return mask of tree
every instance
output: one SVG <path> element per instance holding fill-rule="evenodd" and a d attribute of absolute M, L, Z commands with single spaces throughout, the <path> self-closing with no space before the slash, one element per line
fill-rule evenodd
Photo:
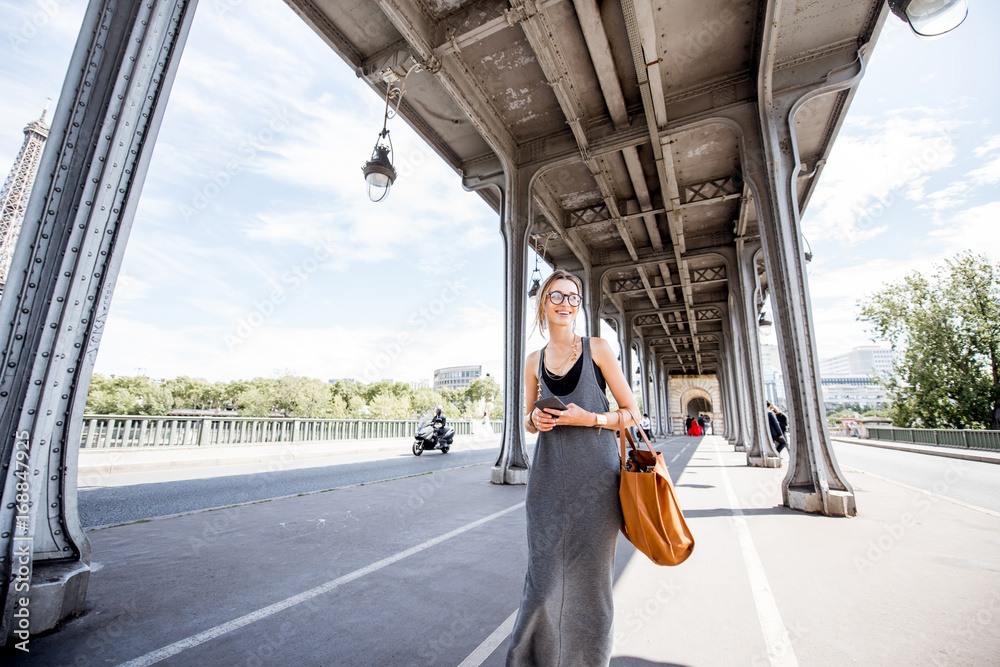
<path fill-rule="evenodd" d="M 859 320 L 870 323 L 873 338 L 885 340 L 903 353 L 893 375 L 878 378 L 892 400 L 890 414 L 896 425 L 932 428 L 986 428 L 1000 430 L 1000 264 L 992 264 L 987 257 L 966 252 L 948 260 L 929 277 L 915 271 L 860 302 Z"/>
<path fill-rule="evenodd" d="M 473 380 L 465 391 L 466 397 L 466 406 L 467 410 L 475 409 L 477 413 L 472 416 L 477 419 L 481 417 L 479 413 L 480 405 L 484 405 L 489 412 L 492 419 L 502 417 L 502 409 L 503 405 L 501 388 L 492 376 L 485 376 Z"/>

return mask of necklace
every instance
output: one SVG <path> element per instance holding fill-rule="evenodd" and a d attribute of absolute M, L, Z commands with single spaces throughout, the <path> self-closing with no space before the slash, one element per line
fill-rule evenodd
<path fill-rule="evenodd" d="M 573 364 L 577 358 L 578 354 L 578 337 L 574 335 L 574 339 L 569 356 L 563 363 L 558 366 L 558 370 L 563 370 L 569 363 L 569 369 L 572 370 Z M 544 367 L 546 372 L 550 378 L 557 381 L 562 380 L 569 371 L 564 372 L 561 376 L 554 373 L 546 367 Z"/>

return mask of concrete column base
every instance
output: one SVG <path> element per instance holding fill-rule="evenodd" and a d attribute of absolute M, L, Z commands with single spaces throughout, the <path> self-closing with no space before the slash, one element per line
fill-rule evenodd
<path fill-rule="evenodd" d="M 734 451 L 739 452 L 746 452 L 747 450 L 745 444 L 733 444 L 734 448 Z"/>
<path fill-rule="evenodd" d="M 834 490 L 827 490 L 826 495 L 826 502 L 824 503 L 823 493 L 814 489 L 806 489 L 788 488 L 786 504 L 789 508 L 804 512 L 822 514 L 829 516 L 853 516 L 857 514 L 854 495 L 850 492 Z"/>
<path fill-rule="evenodd" d="M 752 467 L 775 468 L 781 468 L 782 460 L 780 456 L 747 456 L 747 465 Z"/>
<path fill-rule="evenodd" d="M 28 608 L 30 613 L 30 634 L 35 635 L 52 629 L 61 621 L 82 611 L 84 607 L 91 569 L 88 564 L 78 561 L 64 562 L 33 564 Z M 19 629 L 15 620 L 11 630 Z"/>
<path fill-rule="evenodd" d="M 520 485 L 527 484 L 528 474 L 528 468 L 522 468 L 512 467 L 504 469 L 502 466 L 496 466 L 491 469 L 491 483 L 495 484 Z"/>

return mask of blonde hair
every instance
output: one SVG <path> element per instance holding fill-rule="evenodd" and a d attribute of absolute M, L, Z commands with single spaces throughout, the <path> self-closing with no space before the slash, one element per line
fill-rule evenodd
<path fill-rule="evenodd" d="M 582 283 L 578 277 L 562 269 L 555 269 L 545 280 L 542 284 L 536 297 L 537 299 L 535 317 L 535 324 L 541 334 L 545 334 L 547 327 L 547 323 L 545 315 L 545 305 L 546 295 L 549 291 L 553 283 L 560 279 L 572 281 L 577 287 L 582 299 L 583 288 Z"/>

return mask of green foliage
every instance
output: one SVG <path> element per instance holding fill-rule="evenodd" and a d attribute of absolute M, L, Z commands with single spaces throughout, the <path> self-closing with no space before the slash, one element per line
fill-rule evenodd
<path fill-rule="evenodd" d="M 858 319 L 870 323 L 873 338 L 885 340 L 902 353 L 895 375 L 878 378 L 893 402 L 888 414 L 898 426 L 933 428 L 980 428 L 1000 429 L 1000 265 L 991 263 L 987 257 L 969 252 L 948 260 L 929 277 L 915 271 L 860 302 L 861 311 Z"/>
<path fill-rule="evenodd" d="M 201 379 L 183 376 L 158 383 L 144 376 L 107 378 L 97 373 L 92 377 L 86 409 L 89 414 L 164 415 L 175 409 L 235 411 L 241 416 L 358 419 L 412 419 L 431 414 L 439 404 L 448 419 L 460 419 L 464 413 L 475 419 L 481 418 L 480 406 L 485 403 L 492 419 L 502 417 L 502 400 L 500 387 L 492 377 L 479 378 L 466 390 L 412 389 L 407 383 L 384 381 L 367 384 L 344 380 L 329 383 L 284 371 L 278 377 L 210 383 Z"/>

